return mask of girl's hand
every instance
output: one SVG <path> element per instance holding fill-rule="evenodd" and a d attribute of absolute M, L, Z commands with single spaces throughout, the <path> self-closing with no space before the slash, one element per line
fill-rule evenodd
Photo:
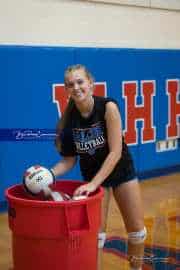
<path fill-rule="evenodd" d="M 92 182 L 90 182 L 90 183 L 82 185 L 76 189 L 73 195 L 76 196 L 84 195 L 88 196 L 90 193 L 94 192 L 97 188 L 97 186 Z"/>

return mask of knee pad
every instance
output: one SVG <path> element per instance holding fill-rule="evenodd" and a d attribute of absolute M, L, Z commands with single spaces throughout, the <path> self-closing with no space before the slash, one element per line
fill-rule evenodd
<path fill-rule="evenodd" d="M 140 231 L 136 232 L 132 232 L 128 233 L 128 241 L 133 244 L 139 244 L 144 243 L 145 240 L 147 236 L 147 232 L 146 227 L 143 227 L 145 228 Z"/>
<path fill-rule="evenodd" d="M 98 235 L 98 248 L 101 248 L 101 250 L 104 246 L 106 239 L 106 233 L 104 232 L 100 232 Z"/>

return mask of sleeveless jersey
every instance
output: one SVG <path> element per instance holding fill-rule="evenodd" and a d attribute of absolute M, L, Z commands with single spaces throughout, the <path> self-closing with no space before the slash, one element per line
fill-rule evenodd
<path fill-rule="evenodd" d="M 106 121 L 105 119 L 106 103 L 110 101 L 116 103 L 117 107 L 119 106 L 114 99 L 94 96 L 94 105 L 93 110 L 89 116 L 90 117 L 85 118 L 81 115 L 77 108 L 74 106 L 72 113 L 68 122 L 60 136 L 62 146 L 61 155 L 66 156 L 71 156 L 78 155 L 80 158 L 80 167 L 82 175 L 85 181 L 90 181 L 95 175 L 101 167 L 109 152 L 107 137 Z M 122 154 L 120 159 L 111 173 L 108 178 L 103 181 L 102 186 L 115 186 L 122 182 L 130 180 L 134 178 L 135 174 L 134 168 L 131 156 L 125 143 L 123 137 L 122 142 Z"/>

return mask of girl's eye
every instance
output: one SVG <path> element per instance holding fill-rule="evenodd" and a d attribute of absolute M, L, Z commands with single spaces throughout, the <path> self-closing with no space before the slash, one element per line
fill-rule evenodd
<path fill-rule="evenodd" d="M 67 83 L 66 84 L 67 89 L 68 88 L 71 88 L 75 85 L 73 83 L 69 82 Z"/>
<path fill-rule="evenodd" d="M 65 84 L 67 88 L 73 88 L 76 83 L 79 85 L 81 85 L 85 82 L 81 79 L 79 79 L 75 82 L 66 82 L 66 84 Z"/>
<path fill-rule="evenodd" d="M 80 79 L 76 82 L 79 84 L 83 84 L 83 80 L 81 79 Z"/>

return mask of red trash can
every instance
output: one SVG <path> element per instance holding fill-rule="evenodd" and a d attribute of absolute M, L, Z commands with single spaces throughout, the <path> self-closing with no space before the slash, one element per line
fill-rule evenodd
<path fill-rule="evenodd" d="M 102 187 L 99 188 L 87 198 L 79 201 L 65 201 L 61 202 L 49 201 L 42 201 L 29 197 L 24 190 L 23 185 L 16 185 L 6 189 L 6 196 L 8 201 L 9 211 L 8 209 L 9 226 L 12 232 L 13 270 L 72 270 L 76 269 L 81 270 L 97 270 L 98 235 L 101 219 L 101 203 L 103 195 L 103 191 Z M 55 189 L 72 195 L 75 189 L 84 183 L 80 181 L 63 181 L 61 180 L 56 182 Z"/>

